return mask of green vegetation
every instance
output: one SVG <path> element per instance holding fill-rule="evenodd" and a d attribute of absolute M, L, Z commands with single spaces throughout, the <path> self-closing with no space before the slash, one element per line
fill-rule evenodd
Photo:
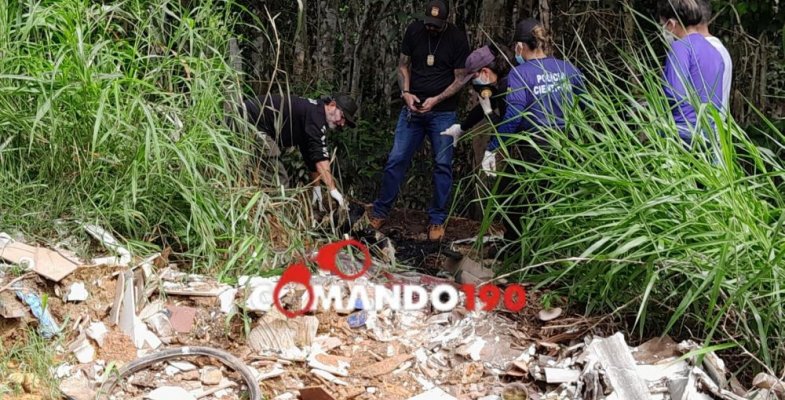
<path fill-rule="evenodd" d="M 25 393 L 25 389 L 31 390 L 45 398 L 60 398 L 60 394 L 57 388 L 57 383 L 50 371 L 55 362 L 55 350 L 58 345 L 64 345 L 59 338 L 56 343 L 43 338 L 33 329 L 16 331 L 16 336 L 18 340 L 9 346 L 0 341 L 0 376 L 4 377 L 0 382 L 0 397 L 19 395 Z"/>
<path fill-rule="evenodd" d="M 633 312 L 639 333 L 679 333 L 679 328 L 688 327 L 692 335 L 707 342 L 730 341 L 756 355 L 767 366 L 778 372 L 783 366 L 785 332 L 782 284 L 785 268 L 785 192 L 783 160 L 775 155 L 785 143 L 782 133 L 769 125 L 771 149 L 758 146 L 733 122 L 719 124 L 719 142 L 710 144 L 715 148 L 721 145 L 721 165 L 713 166 L 710 151 L 686 151 L 675 130 L 661 86 L 659 65 L 642 61 L 658 59 L 650 46 L 636 52 L 620 50 L 629 73 L 624 76 L 613 75 L 602 61 L 586 56 L 581 66 L 590 81 L 585 110 L 571 110 L 566 131 L 544 130 L 541 134 L 551 138 L 553 150 L 544 153 L 546 160 L 540 168 L 518 160 L 510 161 L 526 172 L 514 177 L 520 186 L 515 195 L 535 190 L 538 200 L 524 220 L 520 235 L 521 259 L 506 266 L 506 271 L 521 280 L 564 293 L 574 305 L 585 306 L 589 313 Z M 483 199 L 487 204 L 485 227 L 494 219 L 503 218 L 518 205 L 512 197 L 496 196 Z M 701 109 L 702 123 L 721 120 L 715 111 Z M 528 135 L 516 135 L 515 140 L 529 140 Z"/>
<path fill-rule="evenodd" d="M 227 128 L 223 112 L 236 93 L 241 79 L 228 63 L 228 46 L 241 11 L 231 3 L 207 1 L 191 8 L 163 0 L 129 1 L 108 5 L 82 0 L 11 2 L 0 7 L 0 160 L 0 188 L 0 226 L 45 238 L 54 236 L 54 221 L 60 219 L 73 234 L 83 235 L 78 221 L 98 223 L 115 231 L 140 254 L 169 245 L 193 260 L 196 268 L 212 267 L 220 260 L 224 275 L 268 269 L 282 262 L 272 251 L 298 247 L 306 236 L 297 192 L 262 191 L 241 172 L 249 161 L 249 141 Z"/>

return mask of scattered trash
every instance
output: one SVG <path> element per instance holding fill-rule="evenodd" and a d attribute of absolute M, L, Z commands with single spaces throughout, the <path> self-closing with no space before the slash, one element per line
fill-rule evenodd
<path fill-rule="evenodd" d="M 634 360 L 621 332 L 619 332 L 605 339 L 595 339 L 589 346 L 589 357 L 595 357 L 599 365 L 603 367 L 612 387 L 618 394 L 619 399 L 630 400 L 648 400 L 649 396 L 648 388 L 644 380 L 637 374 Z"/>
<path fill-rule="evenodd" d="M 351 314 L 347 319 L 348 325 L 352 328 L 357 328 L 361 327 L 365 325 L 369 314 L 365 311 L 360 311 Z"/>
<path fill-rule="evenodd" d="M 38 295 L 20 290 L 16 291 L 16 293 L 21 300 L 30 307 L 32 314 L 39 320 L 39 331 L 44 338 L 49 339 L 60 333 L 60 328 L 49 311 L 49 308 L 44 309 L 41 299 Z"/>
<path fill-rule="evenodd" d="M 457 398 L 447 393 L 440 388 L 434 388 L 425 392 L 413 397 L 411 397 L 407 400 L 457 400 Z"/>
<path fill-rule="evenodd" d="M 60 391 L 69 399 L 78 400 L 94 400 L 96 396 L 96 392 L 93 388 L 87 376 L 80 370 L 68 378 L 62 381 L 59 386 Z"/>
<path fill-rule="evenodd" d="M 493 279 L 494 275 L 493 271 L 489 268 L 484 267 L 479 263 L 464 255 L 457 267 L 460 272 L 460 283 L 465 284 L 470 284 L 479 285 Z"/>
<path fill-rule="evenodd" d="M 203 384 L 211 386 L 220 384 L 223 378 L 223 374 L 219 368 L 208 366 L 201 370 L 200 380 Z"/>
<path fill-rule="evenodd" d="M 65 301 L 76 302 L 83 301 L 87 300 L 89 294 L 88 293 L 83 282 L 76 282 L 71 285 L 68 292 L 64 298 Z"/>
<path fill-rule="evenodd" d="M 154 333 L 160 337 L 169 337 L 174 335 L 175 331 L 168 317 L 164 313 L 160 312 L 148 318 L 145 321 L 149 327 Z"/>
<path fill-rule="evenodd" d="M 347 386 L 348 383 L 338 378 L 332 374 L 326 371 L 318 369 L 311 369 L 310 372 L 315 375 L 326 380 L 326 381 L 340 385 Z"/>
<path fill-rule="evenodd" d="M 193 364 L 188 362 L 174 361 L 170 361 L 169 364 L 174 367 L 183 372 L 185 372 L 197 370 L 197 367 Z"/>
<path fill-rule="evenodd" d="M 233 288 L 228 288 L 224 290 L 219 294 L 221 312 L 225 314 L 230 314 L 236 311 L 237 307 L 235 303 L 236 294 L 238 293 L 238 290 Z"/>
<path fill-rule="evenodd" d="M 753 386 L 757 388 L 765 389 L 776 395 L 779 400 L 785 398 L 785 382 L 782 381 L 775 377 L 765 373 L 760 373 L 756 375 L 753 381 Z"/>
<path fill-rule="evenodd" d="M 562 309 L 558 307 L 555 308 L 546 310 L 541 310 L 538 314 L 540 320 L 546 322 L 553 320 L 559 317 L 562 313 Z"/>
<path fill-rule="evenodd" d="M 360 375 L 369 378 L 388 374 L 394 371 L 400 364 L 413 358 L 413 356 L 408 354 L 392 357 L 364 367 Z"/>
<path fill-rule="evenodd" d="M 103 322 L 97 322 L 91 324 L 85 331 L 88 337 L 94 340 L 100 347 L 104 347 L 104 339 L 108 333 L 108 330 L 106 326 Z"/>
<path fill-rule="evenodd" d="M 166 308 L 170 314 L 168 319 L 175 332 L 182 333 L 189 333 L 193 327 L 196 314 L 196 309 L 189 307 L 185 307 L 169 305 Z"/>
<path fill-rule="evenodd" d="M 165 386 L 156 389 L 144 396 L 144 399 L 153 400 L 196 400 L 197 398 L 192 394 L 188 391 L 180 387 L 170 386 Z"/>
<path fill-rule="evenodd" d="M 89 363 L 93 361 L 96 353 L 94 347 L 89 343 L 85 335 L 80 335 L 69 347 L 69 351 L 73 352 L 77 359 L 81 364 L 85 364 Z"/>
<path fill-rule="evenodd" d="M 335 400 L 335 398 L 330 395 L 321 387 L 307 387 L 299 390 L 301 400 Z"/>
<path fill-rule="evenodd" d="M 60 281 L 77 269 L 81 262 L 79 259 L 64 256 L 61 251 L 53 251 L 45 248 L 32 246 L 13 240 L 10 236 L 5 233 L 0 233 L 0 257 L 13 264 L 23 266 L 52 281 L 56 282 Z"/>
<path fill-rule="evenodd" d="M 0 316 L 6 319 L 16 319 L 24 317 L 29 314 L 28 313 L 24 306 L 14 295 L 9 292 L 0 292 Z"/>
<path fill-rule="evenodd" d="M 92 265 L 111 265 L 125 267 L 131 262 L 131 254 L 125 247 L 121 246 L 113 235 L 104 229 L 96 225 L 84 224 L 83 227 L 88 233 L 100 242 L 103 246 L 119 255 L 119 257 L 105 257 L 97 258 L 92 260 Z"/>

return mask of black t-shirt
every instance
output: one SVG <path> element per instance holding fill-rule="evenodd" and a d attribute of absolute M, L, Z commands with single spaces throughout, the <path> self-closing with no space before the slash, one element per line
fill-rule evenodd
<path fill-rule="evenodd" d="M 464 68 L 466 59 L 470 53 L 467 36 L 453 24 L 448 23 L 445 31 L 434 37 L 430 35 L 422 21 L 415 21 L 408 26 L 401 45 L 401 53 L 411 57 L 410 78 L 410 92 L 415 95 L 422 101 L 442 93 L 455 79 L 454 70 Z M 457 109 L 458 102 L 455 95 L 446 99 L 433 108 L 433 111 L 453 111 Z M 432 66 L 427 65 L 428 54 L 434 55 L 434 62 Z"/>
<path fill-rule="evenodd" d="M 320 161 L 329 160 L 329 155 L 326 142 L 327 124 L 323 101 L 307 99 L 294 96 L 284 97 L 277 95 L 268 95 L 248 99 L 244 102 L 248 113 L 248 120 L 252 123 L 261 131 L 275 138 L 278 144 L 283 147 L 298 147 L 308 168 L 311 172 L 316 170 L 315 164 Z"/>

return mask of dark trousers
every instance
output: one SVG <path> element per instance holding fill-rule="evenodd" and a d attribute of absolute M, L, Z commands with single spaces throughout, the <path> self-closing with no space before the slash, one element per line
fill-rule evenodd
<path fill-rule="evenodd" d="M 510 155 L 513 159 L 525 162 L 526 166 L 505 162 L 496 189 L 496 194 L 504 210 L 503 224 L 505 229 L 504 239 L 510 242 L 505 251 L 505 258 L 520 256 L 521 250 L 521 235 L 526 218 L 530 218 L 538 200 L 538 195 L 542 196 L 550 183 L 545 179 L 538 179 L 535 187 L 528 183 L 525 176 L 535 173 L 530 169 L 540 167 L 544 159 L 542 153 L 548 154 L 549 146 L 545 143 L 538 143 L 539 150 L 528 143 L 523 143 L 510 148 Z"/>

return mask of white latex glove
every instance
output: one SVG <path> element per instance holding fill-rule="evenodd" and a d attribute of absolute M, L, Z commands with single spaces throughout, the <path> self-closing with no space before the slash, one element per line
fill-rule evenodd
<path fill-rule="evenodd" d="M 463 131 L 460 124 L 455 124 L 440 133 L 440 135 L 445 136 L 451 136 L 453 139 L 453 146 L 455 146 L 458 140 L 458 139 L 463 132 Z"/>
<path fill-rule="evenodd" d="M 330 193 L 331 197 L 336 200 L 341 208 L 346 208 L 346 205 L 343 197 L 340 192 L 336 189 L 334 189 L 330 191 Z"/>
<path fill-rule="evenodd" d="M 483 110 L 484 114 L 488 115 L 491 114 L 493 110 L 492 107 L 490 98 L 480 96 L 479 98 L 479 102 Z"/>
<path fill-rule="evenodd" d="M 322 196 L 321 187 L 316 185 L 313 189 L 313 194 L 312 203 L 318 203 L 318 207 L 320 211 L 324 211 L 324 207 L 322 201 Z"/>
<path fill-rule="evenodd" d="M 496 160 L 495 153 L 486 150 L 481 164 L 482 170 L 487 174 L 492 177 L 496 176 L 495 172 L 496 170 Z"/>

